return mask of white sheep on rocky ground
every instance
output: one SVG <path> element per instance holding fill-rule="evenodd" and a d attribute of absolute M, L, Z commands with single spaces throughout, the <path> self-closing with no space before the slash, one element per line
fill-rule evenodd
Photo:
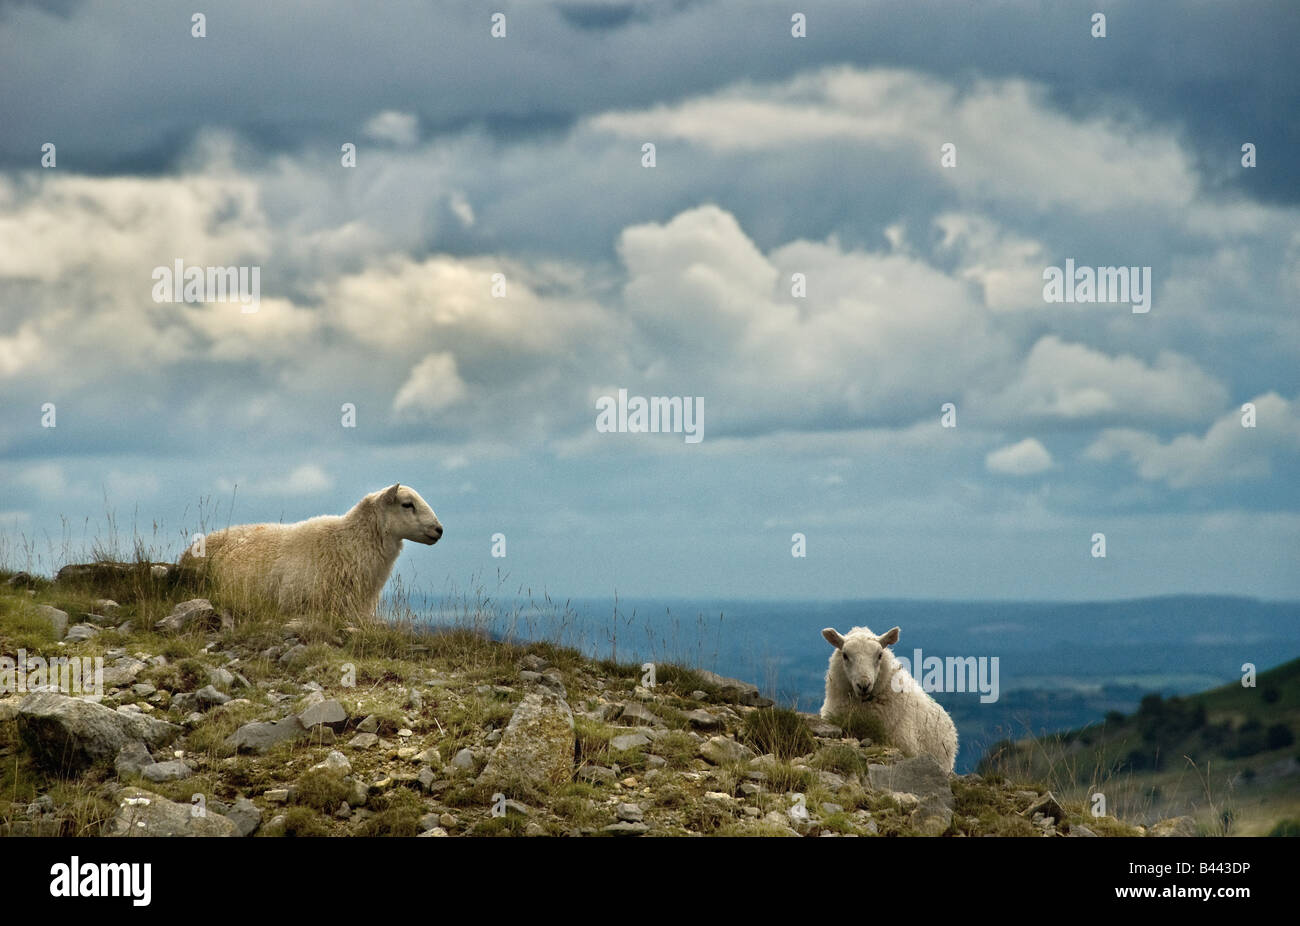
<path fill-rule="evenodd" d="M 820 712 L 822 718 L 829 720 L 856 712 L 879 719 L 887 742 L 901 750 L 906 757 L 929 754 L 950 772 L 954 768 L 958 745 L 956 727 L 943 707 L 930 697 L 897 660 L 889 647 L 900 638 L 898 626 L 879 636 L 866 627 L 854 627 L 846 636 L 831 628 L 824 629 L 821 634 L 836 648 L 830 659 L 825 681 L 825 701 Z"/>
<path fill-rule="evenodd" d="M 413 488 L 397 485 L 366 495 L 344 516 L 325 515 L 290 524 L 265 523 L 234 526 L 207 534 L 197 556 L 193 546 L 180 559 L 181 565 L 195 567 L 214 583 L 214 593 L 220 600 L 236 605 L 270 604 L 287 613 L 315 612 L 367 616 L 376 613 L 381 591 L 406 540 L 431 545 L 440 540 L 444 529 L 432 509 Z"/>

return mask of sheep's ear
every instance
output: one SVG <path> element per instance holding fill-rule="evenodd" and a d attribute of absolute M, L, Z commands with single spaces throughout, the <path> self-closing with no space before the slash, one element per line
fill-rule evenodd
<path fill-rule="evenodd" d="M 834 628 L 828 627 L 822 630 L 823 637 L 833 646 L 838 649 L 841 648 L 844 642 L 844 637 L 837 631 Z"/>
<path fill-rule="evenodd" d="M 383 498 L 384 502 L 393 503 L 397 501 L 397 494 L 400 487 L 400 483 L 396 483 L 384 492 Z"/>
<path fill-rule="evenodd" d="M 878 637 L 877 640 L 882 646 L 890 646 L 898 641 L 900 632 L 900 628 L 896 626 L 884 634 Z"/>

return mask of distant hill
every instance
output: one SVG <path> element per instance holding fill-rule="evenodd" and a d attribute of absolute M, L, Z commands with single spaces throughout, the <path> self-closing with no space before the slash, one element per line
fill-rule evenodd
<path fill-rule="evenodd" d="M 995 744 L 979 765 L 980 770 L 1040 780 L 1067 798 L 1091 801 L 1096 793 L 1104 796 L 1106 811 L 1137 822 L 1184 814 L 1193 816 L 1203 832 L 1261 836 L 1300 818 L 1300 658 L 1258 674 L 1253 688 L 1233 683 L 1200 694 L 1166 698 L 1154 693 L 1144 696 L 1136 713 L 1110 712 L 1102 722 L 1064 733 Z"/>

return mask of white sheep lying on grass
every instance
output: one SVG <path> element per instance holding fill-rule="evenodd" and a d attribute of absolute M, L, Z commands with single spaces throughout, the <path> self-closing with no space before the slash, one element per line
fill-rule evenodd
<path fill-rule="evenodd" d="M 215 594 L 222 600 L 238 605 L 270 604 L 287 613 L 315 612 L 367 616 L 375 614 L 381 592 L 406 539 L 431 546 L 441 538 L 444 529 L 432 509 L 413 488 L 397 485 L 366 495 L 344 516 L 325 515 L 290 524 L 265 523 L 234 526 L 207 534 L 200 557 L 192 547 L 181 556 L 181 565 L 196 567 L 215 584 Z"/>
<path fill-rule="evenodd" d="M 954 768 L 958 745 L 957 731 L 947 712 L 925 692 L 897 660 L 889 647 L 900 638 L 898 626 L 879 636 L 866 627 L 854 627 L 846 636 L 831 628 L 825 628 L 821 634 L 836 648 L 830 659 L 825 681 L 825 701 L 819 714 L 826 720 L 857 712 L 879 719 L 887 742 L 901 750 L 906 757 L 929 754 L 950 772 Z"/>

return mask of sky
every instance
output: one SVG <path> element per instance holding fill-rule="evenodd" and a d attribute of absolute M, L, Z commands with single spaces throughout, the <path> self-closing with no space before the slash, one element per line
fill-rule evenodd
<path fill-rule="evenodd" d="M 801 2 L 807 36 L 792 36 L 791 4 L 743 2 L 396 3 L 207 3 L 204 36 L 174 3 L 0 2 L 0 560 L 45 572 L 135 532 L 160 559 L 175 559 L 195 530 L 344 512 L 364 494 L 399 481 L 420 491 L 447 528 L 437 546 L 407 548 L 398 565 L 404 582 L 433 594 L 480 585 L 577 597 L 1103 599 L 1189 592 L 1300 598 L 1300 320 L 1300 8 L 1291 2 Z M 1047 302 L 1043 272 L 1072 265 L 1150 268 L 1149 312 L 1118 302 Z M 693 398 L 703 437 L 598 430 L 597 401 L 625 389 L 632 396 Z M 226 301 L 155 301 L 155 272 L 182 266 L 258 268 L 257 311 Z"/>

